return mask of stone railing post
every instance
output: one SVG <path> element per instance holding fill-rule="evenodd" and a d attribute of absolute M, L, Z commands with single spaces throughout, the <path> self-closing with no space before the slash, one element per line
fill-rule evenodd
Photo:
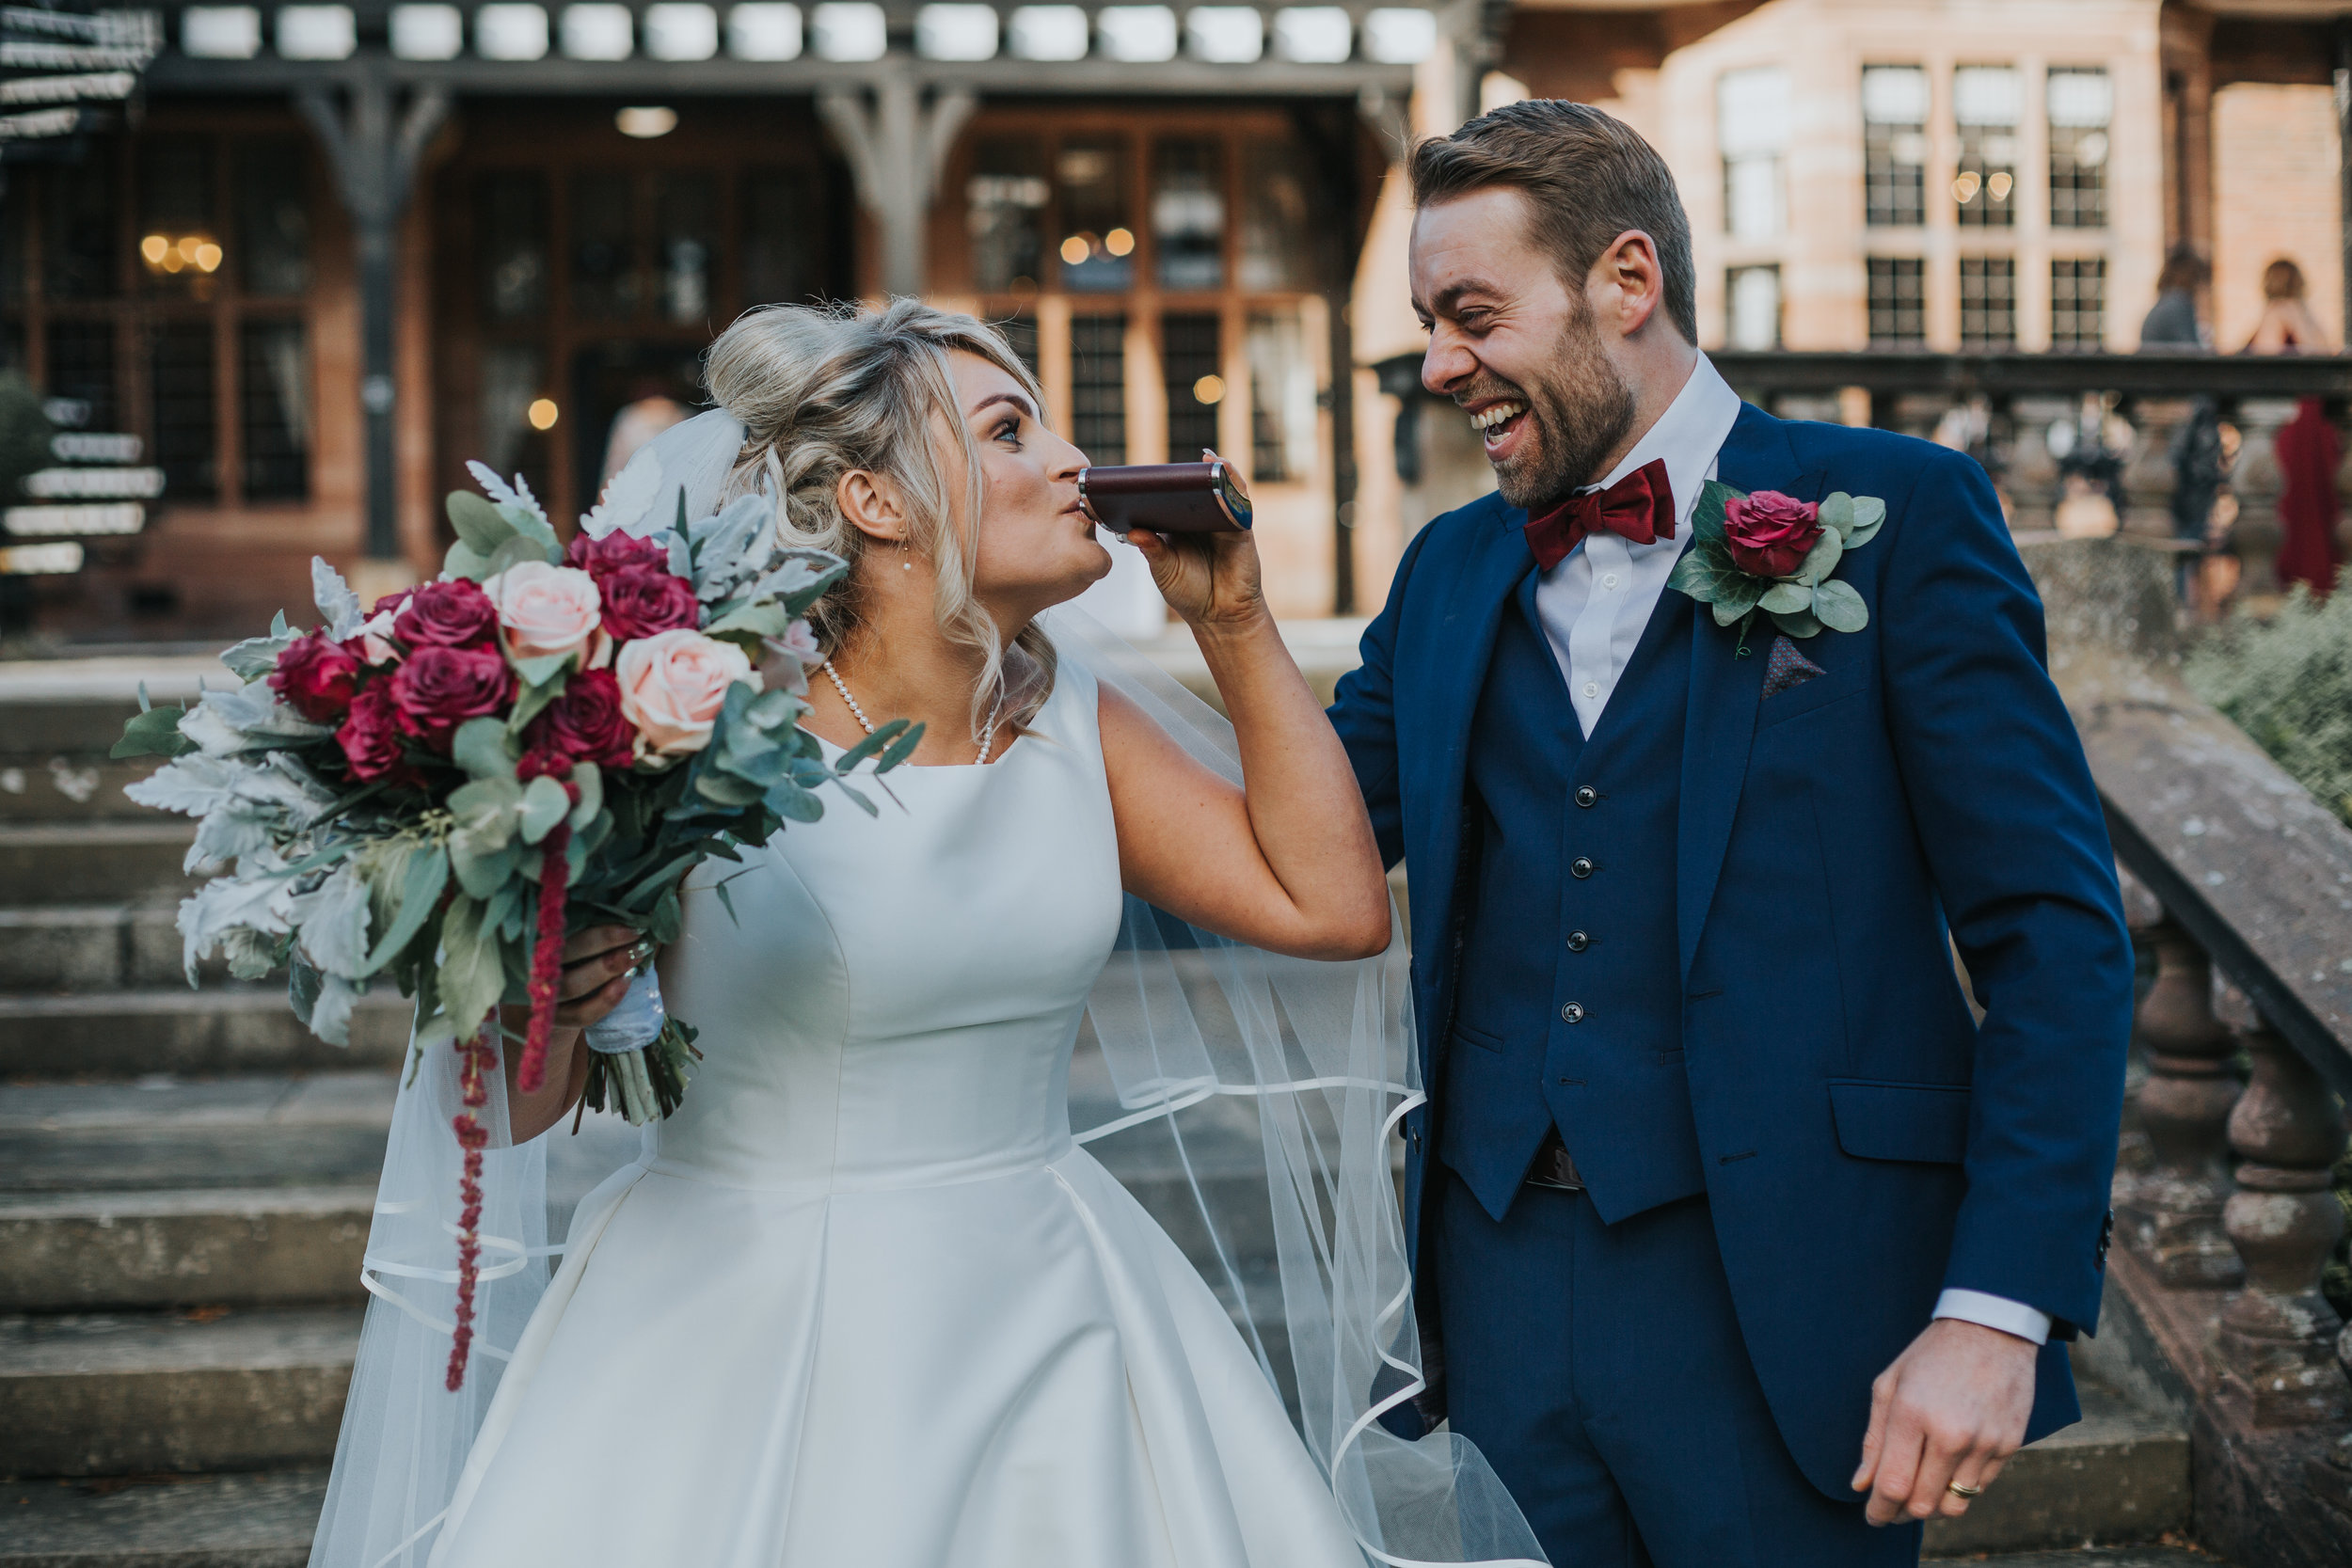
<path fill-rule="evenodd" d="M 2322 1079 L 2281 1036 L 2264 1024 L 2243 1037 L 2253 1061 L 2251 1080 L 2228 1118 L 2230 1142 L 2241 1160 L 2223 1217 L 2228 1236 L 2244 1261 L 2246 1285 L 2223 1308 L 2215 1345 L 2221 1364 L 2218 1396 L 2257 1428 L 2333 1424 L 2352 1417 L 2352 1390 L 2333 1354 L 2340 1320 L 2317 1289 L 2320 1275 L 2345 1221 L 2329 1185 L 2331 1167 L 2345 1143 L 2342 1113 Z"/>
<path fill-rule="evenodd" d="M 2190 416 L 2192 404 L 2181 399 L 2138 399 L 2128 410 L 2137 436 L 2122 479 L 2126 503 L 2122 522 L 2123 531 L 2157 539 L 2169 539 L 2174 532 L 2171 507 L 2176 477 L 2169 448 L 2175 434 Z"/>
<path fill-rule="evenodd" d="M 2208 957 L 2182 927 L 2167 918 L 2146 934 L 2156 951 L 2157 977 L 2138 1011 L 2135 1031 L 2146 1053 L 2148 1072 L 2134 1102 L 2152 1151 L 2152 1167 L 2118 1197 L 2120 1227 L 2126 1244 L 2148 1261 L 2168 1287 L 2235 1286 L 2243 1277 L 2240 1259 L 2223 1227 L 2223 1210 L 2233 1192 L 2228 1167 L 2228 1127 L 2240 1088 L 2229 1067 L 2235 1042 L 2213 1011 L 2213 974 Z"/>
<path fill-rule="evenodd" d="M 2275 452 L 2275 435 L 2295 417 L 2296 403 L 2283 399 L 2249 399 L 2242 402 L 2233 417 L 2242 442 L 2231 468 L 2230 488 L 2238 505 L 2232 544 L 2242 563 L 2242 593 L 2269 594 L 2277 592 L 2276 558 L 2283 541 L 2283 526 L 2277 508 L 2284 483 Z"/>

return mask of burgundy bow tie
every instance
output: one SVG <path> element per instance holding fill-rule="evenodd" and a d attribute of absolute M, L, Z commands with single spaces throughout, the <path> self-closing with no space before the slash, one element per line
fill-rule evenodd
<path fill-rule="evenodd" d="M 1663 459 L 1651 461 L 1608 488 L 1572 496 L 1555 507 L 1531 518 L 1524 528 L 1525 538 L 1540 569 L 1549 570 L 1566 557 L 1587 535 L 1599 531 L 1611 531 L 1636 545 L 1647 545 L 1676 534 L 1676 510 Z"/>

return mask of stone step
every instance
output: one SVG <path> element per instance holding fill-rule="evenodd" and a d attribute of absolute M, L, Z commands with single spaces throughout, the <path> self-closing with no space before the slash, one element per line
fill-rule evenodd
<path fill-rule="evenodd" d="M 390 990 L 363 999 L 354 1012 L 349 1047 L 335 1047 L 316 1038 L 294 1018 L 283 988 L 261 984 L 192 990 L 183 987 L 84 995 L 0 997 L 0 1078 L 128 1077 L 159 1072 L 262 1071 L 396 1065 L 404 1056 L 413 1005 Z"/>
<path fill-rule="evenodd" d="M 128 1084 L 24 1084 L 0 1085 L 0 1192 L 18 1194 L 153 1194 L 174 1189 L 281 1188 L 373 1184 L 380 1169 L 398 1080 L 392 1070 L 189 1079 L 159 1074 Z"/>
<path fill-rule="evenodd" d="M 0 1425 L 0 1475 L 79 1476 L 258 1468 L 323 1463 L 331 1456 L 358 1337 L 362 1308 L 342 1307 L 306 1309 L 0 1318 L 0 1403 L 9 1414 Z"/>
<path fill-rule="evenodd" d="M 323 1187 L 187 1189 L 159 1192 L 0 1195 L 0 1313 L 70 1312 L 218 1304 L 251 1307 L 361 1300 L 358 1274 L 376 1194 L 370 1182 Z"/>
<path fill-rule="evenodd" d="M 2143 1412 L 2095 1381 L 2080 1384 L 2084 1420 L 2015 1453 L 1991 1488 L 1960 1519 L 1931 1522 L 1925 1546 L 1929 1555 L 1952 1556 L 1989 1552 L 2021 1552 L 2089 1544 L 2158 1542 L 2189 1527 L 2191 1503 L 2188 1439 L 2185 1433 L 2169 1419 Z"/>
<path fill-rule="evenodd" d="M 181 868 L 196 829 L 186 819 L 150 811 L 134 820 L 72 823 L 0 823 L 0 903 L 12 907 L 149 901 L 183 896 L 195 885 Z"/>
<path fill-rule="evenodd" d="M 2080 1547 L 2069 1550 L 1992 1555 L 1972 1555 L 1957 1559 L 1928 1555 L 1923 1561 L 1964 1560 L 1978 1568 L 2231 1568 L 2225 1560 L 2187 1546 L 2157 1545 L 2117 1548 Z"/>
<path fill-rule="evenodd" d="M 26 1481 L 0 1488 L 0 1514 L 8 1525 L 0 1541 L 0 1568 L 304 1568 L 326 1489 L 327 1470 L 314 1468 L 262 1473 Z"/>
<path fill-rule="evenodd" d="M 0 909 L 0 992 L 83 992 L 141 988 L 184 988 L 183 951 L 173 901 L 162 900 L 151 903 L 76 905 Z M 219 982 L 227 978 L 225 966 L 216 955 L 199 964 L 199 978 Z"/>

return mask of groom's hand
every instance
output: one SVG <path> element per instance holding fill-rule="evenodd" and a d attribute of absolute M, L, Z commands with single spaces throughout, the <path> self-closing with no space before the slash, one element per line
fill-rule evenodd
<path fill-rule="evenodd" d="M 2026 1339 L 1960 1319 L 1935 1320 L 1873 1384 L 1871 1415 L 1852 1488 L 1869 1495 L 1866 1514 L 1872 1525 L 1965 1513 L 1970 1499 L 1950 1491 L 1950 1483 L 1979 1490 L 1988 1485 L 2021 1444 L 2034 1400 L 2037 1346 Z"/>

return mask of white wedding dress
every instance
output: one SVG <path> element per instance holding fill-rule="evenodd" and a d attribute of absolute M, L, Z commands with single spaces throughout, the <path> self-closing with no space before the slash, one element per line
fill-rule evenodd
<path fill-rule="evenodd" d="M 522 1333 L 470 1450 L 430 1560 L 438 1568 L 1358 1568 L 1365 1561 L 1329 1488 L 1224 1307 L 1147 1212 L 1071 1135 L 1066 1098 L 1073 1040 L 1120 926 L 1122 897 L 1091 674 L 1065 661 L 1053 698 L 993 765 L 898 769 L 878 817 L 841 802 L 733 865 L 712 862 L 691 885 L 729 876 L 734 920 L 707 891 L 689 897 L 685 937 L 662 957 L 663 992 L 706 1052 L 682 1109 L 579 1209 L 561 1268 Z"/>

